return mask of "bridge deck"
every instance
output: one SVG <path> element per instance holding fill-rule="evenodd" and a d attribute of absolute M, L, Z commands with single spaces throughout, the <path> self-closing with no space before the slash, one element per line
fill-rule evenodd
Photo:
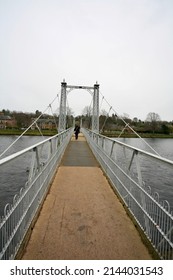
<path fill-rule="evenodd" d="M 90 150 L 86 142 L 84 137 L 80 135 L 77 141 L 73 137 L 67 148 L 49 193 L 45 201 L 22 259 L 75 259 L 94 259 L 98 260 L 105 259 L 151 259 L 151 257 L 141 240 L 139 235 L 135 227 L 126 213 L 123 207 L 113 192 L 107 180 Z"/>

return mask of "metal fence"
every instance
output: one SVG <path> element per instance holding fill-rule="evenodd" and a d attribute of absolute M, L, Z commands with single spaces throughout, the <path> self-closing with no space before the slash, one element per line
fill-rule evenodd
<path fill-rule="evenodd" d="M 12 204 L 6 204 L 4 210 L 4 214 L 0 219 L 0 259 L 14 259 L 27 232 L 44 198 L 48 191 L 52 179 L 66 147 L 70 140 L 73 130 L 69 129 L 50 138 L 14 154 L 5 158 L 0 160 L 0 172 L 3 172 L 10 164 L 16 167 L 16 172 L 22 172 L 21 164 L 18 165 L 19 162 L 23 164 L 27 161 L 27 166 L 30 161 L 30 167 L 27 168 L 27 179 L 23 186 L 18 194 L 14 196 Z"/>
<path fill-rule="evenodd" d="M 162 179 L 161 186 L 162 190 L 166 186 L 168 178 L 167 174 L 169 173 L 171 186 L 172 186 L 173 170 L 173 161 L 168 160 L 163 158 L 128 145 L 117 140 L 105 137 L 101 135 L 88 130 L 83 129 L 82 131 L 86 138 L 92 150 L 96 157 L 116 191 L 119 195 L 150 242 L 151 243 L 161 259 L 173 259 L 173 213 L 171 204 L 168 202 L 170 195 L 168 192 L 168 200 L 164 197 L 165 193 L 163 191 L 163 196 L 159 193 L 158 186 L 155 187 L 157 175 L 161 169 L 164 170 L 165 175 Z M 153 174 L 150 181 L 150 187 L 147 181 L 147 172 L 143 165 L 144 163 L 150 166 Z"/>

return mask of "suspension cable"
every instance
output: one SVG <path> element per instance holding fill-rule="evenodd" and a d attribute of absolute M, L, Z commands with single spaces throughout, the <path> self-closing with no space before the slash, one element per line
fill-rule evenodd
<path fill-rule="evenodd" d="M 31 124 L 20 136 L 16 138 L 16 140 L 11 143 L 0 155 L 1 158 L 15 143 L 29 130 L 33 125 L 37 123 L 37 122 L 41 117 L 42 116 L 43 116 L 46 111 L 50 108 L 50 104 L 51 106 L 55 101 L 56 100 L 58 95 L 57 95 L 49 105 L 43 112 L 43 113 L 40 114 Z"/>
<path fill-rule="evenodd" d="M 104 97 L 105 96 L 102 96 L 102 99 L 100 105 L 100 111 L 103 103 Z"/>
<path fill-rule="evenodd" d="M 113 107 L 110 107 L 104 122 L 100 131 L 101 132 L 102 132 L 108 118 L 109 118 L 109 114 L 112 108 Z"/>
<path fill-rule="evenodd" d="M 92 109 L 93 99 L 92 97 L 91 100 L 89 107 L 89 111 L 93 110 Z"/>
<path fill-rule="evenodd" d="M 52 106 L 50 103 L 49 107 L 50 106 L 51 111 L 55 124 L 57 132 L 58 132 L 58 128 L 57 123 L 55 118 L 55 114 L 54 116 Z"/>
<path fill-rule="evenodd" d="M 42 137 L 44 137 L 40 128 L 37 123 L 37 121 L 35 124 Z"/>
<path fill-rule="evenodd" d="M 117 117 L 122 120 L 122 121 L 125 125 L 125 127 L 129 127 L 129 128 L 135 135 L 141 139 L 141 141 L 143 141 L 153 152 L 159 156 L 162 156 L 152 147 L 151 146 L 151 145 L 140 136 L 127 122 L 120 116 L 118 114 L 112 107 L 108 101 L 104 98 L 104 99 L 107 104 L 114 112 Z M 99 93 L 103 96 L 101 92 Z"/>
<path fill-rule="evenodd" d="M 125 125 L 118 137 L 119 139 L 125 130 L 127 126 L 128 125 Z"/>

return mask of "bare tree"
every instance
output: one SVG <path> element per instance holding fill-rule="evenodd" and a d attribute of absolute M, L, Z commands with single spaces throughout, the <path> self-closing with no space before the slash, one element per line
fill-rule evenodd
<path fill-rule="evenodd" d="M 74 113 L 70 107 L 67 107 L 67 115 L 70 116 L 74 115 Z"/>
<path fill-rule="evenodd" d="M 160 120 L 161 121 L 160 117 L 157 113 L 151 112 L 149 113 L 148 114 L 146 120 L 146 122 L 148 122 L 150 126 L 153 133 L 155 133 L 155 132 L 157 129 L 159 125 Z"/>
<path fill-rule="evenodd" d="M 71 127 L 73 125 L 73 121 L 74 117 L 73 118 L 74 113 L 70 107 L 67 107 L 67 116 L 66 120 L 67 124 L 67 127 Z"/>
<path fill-rule="evenodd" d="M 151 112 L 149 113 L 148 114 L 146 120 L 146 121 L 151 122 L 157 122 L 161 120 L 159 115 L 157 113 Z"/>
<path fill-rule="evenodd" d="M 83 110 L 82 114 L 85 116 L 90 117 L 92 114 L 92 108 L 90 106 L 86 106 Z"/>
<path fill-rule="evenodd" d="M 100 113 L 100 116 L 108 116 L 108 112 L 104 109 L 102 109 Z"/>

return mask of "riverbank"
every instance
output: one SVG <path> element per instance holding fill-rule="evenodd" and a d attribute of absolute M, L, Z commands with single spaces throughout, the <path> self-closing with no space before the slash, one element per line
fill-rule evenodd
<path fill-rule="evenodd" d="M 138 138 L 136 137 L 138 136 L 133 133 L 123 133 L 122 135 L 120 131 L 106 131 L 101 134 L 107 137 L 116 138 L 120 137 L 123 138 Z M 140 137 L 143 138 L 173 138 L 173 134 L 166 134 L 148 133 L 139 133 Z M 0 129 L 0 135 L 21 135 L 23 132 L 23 130 L 17 129 Z M 37 130 L 29 130 L 24 134 L 27 136 L 41 136 L 41 133 Z M 47 136 L 52 136 L 57 134 L 57 130 L 42 130 L 42 135 Z"/>
<path fill-rule="evenodd" d="M 20 135 L 22 134 L 24 130 L 16 129 L 1 129 L 0 131 L 0 135 Z M 23 135 L 30 136 L 41 136 L 41 133 L 37 130 L 29 130 Z M 56 134 L 57 134 L 57 130 L 42 130 L 42 135 L 47 136 L 52 136 Z"/>
<path fill-rule="evenodd" d="M 110 132 L 105 132 L 101 134 L 107 137 L 114 138 L 119 138 L 117 137 L 124 138 L 137 138 L 139 137 L 136 134 L 132 133 L 124 133 L 113 131 L 108 131 Z M 138 133 L 138 135 L 140 135 L 141 138 L 173 138 L 173 134 L 165 134 L 149 133 Z"/>

